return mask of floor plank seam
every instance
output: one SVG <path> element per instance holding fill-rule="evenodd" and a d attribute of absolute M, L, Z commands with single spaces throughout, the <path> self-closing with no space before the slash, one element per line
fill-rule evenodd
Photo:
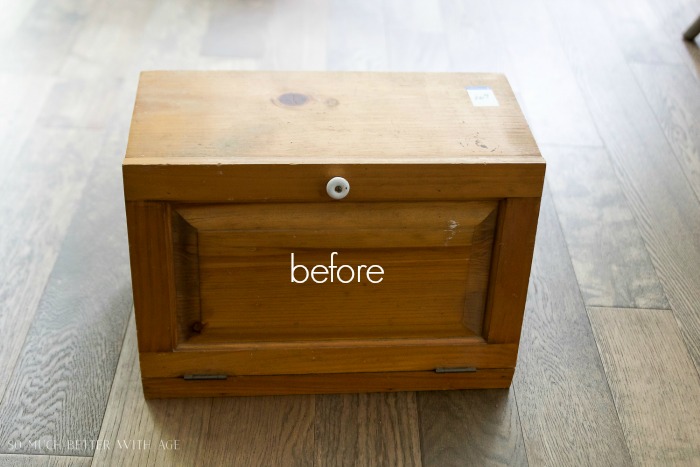
<path fill-rule="evenodd" d="M 312 395 L 313 401 L 313 410 L 314 418 L 313 422 L 312 439 L 313 452 L 312 461 L 312 467 L 317 467 L 317 452 L 318 446 L 317 448 L 316 429 L 316 421 L 318 412 L 317 411 L 317 405 L 318 395 Z"/>
<path fill-rule="evenodd" d="M 645 238 L 639 224 L 640 220 L 636 210 L 632 209 L 632 205 L 627 194 L 626 190 L 622 190 L 625 202 L 629 210 L 632 215 L 632 219 L 649 258 L 658 282 L 662 290 L 667 304 L 671 307 L 671 303 L 669 299 L 666 287 L 660 277 L 657 266 L 653 260 L 654 256 L 649 247 L 648 242 Z M 618 183 L 624 187 L 623 182 L 615 169 L 616 165 L 611 156 L 611 151 L 608 147 L 598 128 L 600 123 L 595 120 L 590 110 L 588 102 L 586 102 L 586 107 L 591 118 L 594 126 L 604 145 L 606 155 L 610 164 L 613 169 L 613 173 Z M 641 94 L 644 95 L 645 102 L 650 111 L 653 112 L 647 100 L 643 90 L 640 86 L 634 73 L 629 63 L 625 58 L 624 65 L 627 70 L 633 77 Z M 580 82 L 580 78 L 576 77 L 575 82 L 580 93 L 585 96 L 586 94 Z M 559 29 L 555 29 L 556 33 L 560 40 L 564 40 Z M 574 67 L 570 59 L 567 54 L 567 61 L 571 67 Z M 604 16 L 596 6 L 600 17 Z M 674 154 L 674 160 L 678 165 L 678 161 Z M 564 237 L 568 252 L 568 244 L 566 244 L 566 235 Z M 550 8 L 547 4 L 547 11 L 550 12 Z M 557 221 L 559 221 L 559 216 L 557 212 Z M 655 115 L 655 120 L 658 126 L 658 122 Z M 556 203 L 554 203 L 555 211 L 556 213 Z M 659 129 L 664 133 L 660 126 Z M 606 24 L 610 27 L 606 20 Z"/>
<path fill-rule="evenodd" d="M 421 465 L 425 465 L 424 452 L 425 452 L 424 447 L 424 439 L 423 432 L 422 428 L 424 427 L 423 414 L 423 410 L 421 410 L 421 406 L 419 402 L 420 395 L 416 393 L 416 404 L 417 422 L 419 434 L 419 445 Z"/>
<path fill-rule="evenodd" d="M 75 458 L 92 459 L 94 456 L 89 456 L 77 454 L 67 454 L 55 453 L 45 454 L 41 453 L 37 454 L 34 453 L 30 454 L 19 452 L 0 452 L 0 457 L 11 456 L 24 457 L 43 458 L 60 457 L 71 458 Z"/>
<path fill-rule="evenodd" d="M 626 58 L 626 63 L 631 64 L 647 65 L 668 66 L 684 66 L 679 63 L 670 63 L 665 61 L 659 60 L 647 60 L 635 58 L 629 59 Z"/>
<path fill-rule="evenodd" d="M 530 455 L 527 444 L 525 440 L 525 436 L 520 417 L 520 411 L 517 398 L 517 392 L 515 389 L 516 383 L 514 377 L 514 380 L 509 391 L 512 390 L 513 392 L 513 399 L 515 404 L 515 408 L 520 430 L 523 446 L 525 453 L 525 459 L 528 467 L 529 467 L 530 463 Z"/>
<path fill-rule="evenodd" d="M 586 305 L 587 308 L 604 308 L 602 309 L 612 308 L 630 310 L 642 310 L 663 311 L 673 311 L 671 307 L 667 308 L 649 307 L 628 306 L 606 305 Z"/>
<path fill-rule="evenodd" d="M 51 275 L 53 271 L 61 249 L 66 237 L 61 242 L 61 246 L 58 250 L 58 252 L 55 256 L 53 263 L 51 267 L 51 272 L 47 275 L 38 301 L 31 315 L 30 325 L 29 325 L 23 338 L 21 347 L 13 366 L 13 368 L 9 375 L 9 380 L 12 381 L 18 366 L 27 342 L 27 340 L 34 324 L 36 315 L 49 283 Z M 8 391 L 9 385 L 4 389 L 0 398 L 0 407 L 2 407 L 5 401 Z"/>
<path fill-rule="evenodd" d="M 558 226 L 560 231 L 561 231 L 564 242 L 563 242 L 566 252 L 567 258 L 571 265 L 573 271 L 576 278 L 576 289 L 583 305 L 587 306 L 582 292 L 581 287 L 578 276 L 576 276 L 576 271 L 573 266 L 573 262 L 568 243 L 566 240 L 566 236 L 562 227 L 558 210 L 556 203 L 554 199 L 554 193 L 552 189 L 551 189 L 547 180 L 545 180 L 546 190 L 548 191 L 552 201 L 552 206 L 554 215 Z M 590 326 L 590 319 L 589 324 Z M 591 331 L 592 333 L 592 326 Z"/>
<path fill-rule="evenodd" d="M 689 358 L 693 368 L 695 369 L 695 373 L 700 383 L 700 368 L 694 364 L 693 358 L 687 343 L 684 337 L 682 330 L 682 324 L 677 318 L 675 311 L 672 307 L 670 311 L 674 319 L 676 325 L 674 329 L 678 334 L 677 336 L 681 342 L 688 358 Z M 662 309 L 657 311 L 663 311 Z"/>
<path fill-rule="evenodd" d="M 107 402 L 105 405 L 101 420 L 100 425 L 97 431 L 98 440 L 102 430 L 103 426 L 106 415 L 114 386 L 117 373 L 122 356 L 124 352 L 124 345 L 127 338 L 127 334 L 129 330 L 129 323 L 132 319 L 131 315 L 125 327 L 121 341 L 121 345 L 119 351 L 119 357 L 115 366 L 114 371 L 112 375 L 112 379 L 109 390 L 107 393 Z M 134 312 L 133 303 L 133 298 L 132 300 L 131 311 L 132 316 Z M 90 457 L 94 457 L 95 450 L 93 453 Z"/>
<path fill-rule="evenodd" d="M 630 447 L 629 436 L 623 423 L 620 414 L 619 408 L 611 387 L 609 377 L 604 364 L 599 343 L 592 325 L 588 308 L 584 306 L 586 312 L 586 316 L 590 327 L 591 327 L 591 333 L 596 347 L 596 351 L 607 385 L 609 394 L 615 408 L 615 411 L 620 429 L 624 437 L 628 458 L 633 462 L 632 452 Z"/>
<path fill-rule="evenodd" d="M 603 150 L 608 151 L 604 143 L 600 145 L 583 144 L 571 143 L 555 143 L 549 142 L 543 141 L 545 142 L 538 142 L 538 147 L 542 148 L 546 147 L 561 148 L 580 149 Z"/>
<path fill-rule="evenodd" d="M 685 170 L 681 162 L 679 154 L 674 150 L 674 146 L 668 137 L 667 132 L 663 130 L 663 125 L 654 109 L 649 101 L 649 99 L 642 86 L 637 75 L 631 67 L 629 61 L 625 60 L 625 63 L 629 72 L 632 76 L 636 84 L 644 98 L 644 102 L 654 118 L 654 121 L 663 135 L 663 139 L 673 156 L 673 159 L 679 167 L 679 170 L 683 173 L 683 177 L 690 188 L 698 204 L 700 204 L 700 195 L 699 193 L 700 189 L 696 189 L 693 185 L 692 181 L 688 178 L 689 171 Z"/>
<path fill-rule="evenodd" d="M 663 140 L 673 155 L 673 160 L 683 174 L 683 178 L 687 183 L 697 202 L 700 204 L 700 196 L 688 177 L 687 171 L 684 170 L 678 155 L 674 149 L 660 121 L 640 83 L 636 73 L 632 69 L 629 61 L 625 59 L 624 62 L 627 69 L 635 83 L 639 89 L 647 107 L 653 116 L 656 124 L 663 136 Z M 659 280 L 668 304 L 673 315 L 679 332 L 683 327 L 682 321 L 680 321 L 672 303 L 668 296 L 664 282 L 660 280 L 660 275 L 653 260 L 652 264 Z M 685 337 L 685 333 L 680 332 L 681 340 L 684 344 L 686 350 L 690 355 L 688 344 Z M 697 374 L 700 376 L 700 366 L 696 364 L 691 354 L 691 360 L 693 363 Z M 651 258 L 653 258 L 646 241 L 642 235 L 642 240 Z M 633 212 L 635 221 L 637 224 L 637 215 Z"/>
<path fill-rule="evenodd" d="M 596 339 L 587 306 L 586 307 L 585 302 L 578 279 L 576 278 L 576 286 L 581 302 L 584 306 L 586 317 L 590 331 L 596 346 L 596 353 L 599 365 L 605 377 L 605 381 L 609 396 L 615 408 L 618 424 L 621 431 L 624 435 L 628 458 L 631 460 L 632 458 L 629 442 L 625 433 L 624 427 L 622 423 L 617 405 L 615 403 L 615 399 L 605 367 L 603 363 L 602 356 L 600 352 L 600 348 Z M 566 251 L 568 261 L 572 263 L 572 261 L 567 242 L 562 229 L 558 211 L 553 199 L 552 200 L 553 214 L 564 239 L 563 243 Z M 550 196 L 553 196 L 552 192 L 547 184 L 547 188 L 550 193 Z M 573 264 L 570 265 L 574 273 L 574 277 L 576 277 Z"/>

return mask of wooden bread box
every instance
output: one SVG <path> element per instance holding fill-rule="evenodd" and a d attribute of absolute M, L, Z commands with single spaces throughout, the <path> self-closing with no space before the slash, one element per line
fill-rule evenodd
<path fill-rule="evenodd" d="M 546 165 L 504 75 L 445 73 L 227 72 L 154 71 L 141 74 L 123 170 L 135 311 L 143 388 L 146 397 L 170 397 L 423 390 L 509 387 L 515 367 Z"/>

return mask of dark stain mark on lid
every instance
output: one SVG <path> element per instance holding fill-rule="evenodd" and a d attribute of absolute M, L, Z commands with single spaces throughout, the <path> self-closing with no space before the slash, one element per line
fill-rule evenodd
<path fill-rule="evenodd" d="M 309 99 L 306 95 L 298 93 L 286 93 L 278 96 L 278 101 L 282 104 L 288 106 L 300 106 L 305 104 Z"/>

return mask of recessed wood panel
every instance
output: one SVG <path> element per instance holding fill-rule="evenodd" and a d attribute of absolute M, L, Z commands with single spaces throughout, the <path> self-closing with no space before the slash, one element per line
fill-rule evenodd
<path fill-rule="evenodd" d="M 199 290 L 178 290 L 178 296 L 199 297 L 188 306 L 197 307 L 201 320 L 195 333 L 182 332 L 179 337 L 189 347 L 245 342 L 305 341 L 331 339 L 450 337 L 480 336 L 498 201 L 475 202 L 377 203 L 339 203 L 330 207 L 326 204 L 230 205 L 182 206 L 176 208 L 178 220 L 172 228 L 183 230 L 173 238 L 191 238 L 196 230 L 196 243 L 182 243 L 180 248 L 197 248 L 197 278 L 180 281 L 181 286 Z M 323 283 L 314 283 L 311 273 L 315 265 L 329 266 L 332 257 L 339 275 L 314 276 Z M 198 312 L 178 310 L 178 320 L 195 316 Z M 292 282 L 292 252 L 297 270 Z M 368 278 L 367 270 L 373 265 L 381 266 L 383 275 L 376 266 Z M 176 252 L 175 257 L 187 258 L 187 252 Z"/>

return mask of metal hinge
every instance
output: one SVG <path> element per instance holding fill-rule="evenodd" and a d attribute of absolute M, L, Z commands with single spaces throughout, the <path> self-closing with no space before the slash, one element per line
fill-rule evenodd
<path fill-rule="evenodd" d="M 186 380 L 226 380 L 228 375 L 223 374 L 186 374 L 182 377 Z"/>
<path fill-rule="evenodd" d="M 436 374 L 437 373 L 462 373 L 475 372 L 478 370 L 474 367 L 441 367 L 435 369 Z"/>

